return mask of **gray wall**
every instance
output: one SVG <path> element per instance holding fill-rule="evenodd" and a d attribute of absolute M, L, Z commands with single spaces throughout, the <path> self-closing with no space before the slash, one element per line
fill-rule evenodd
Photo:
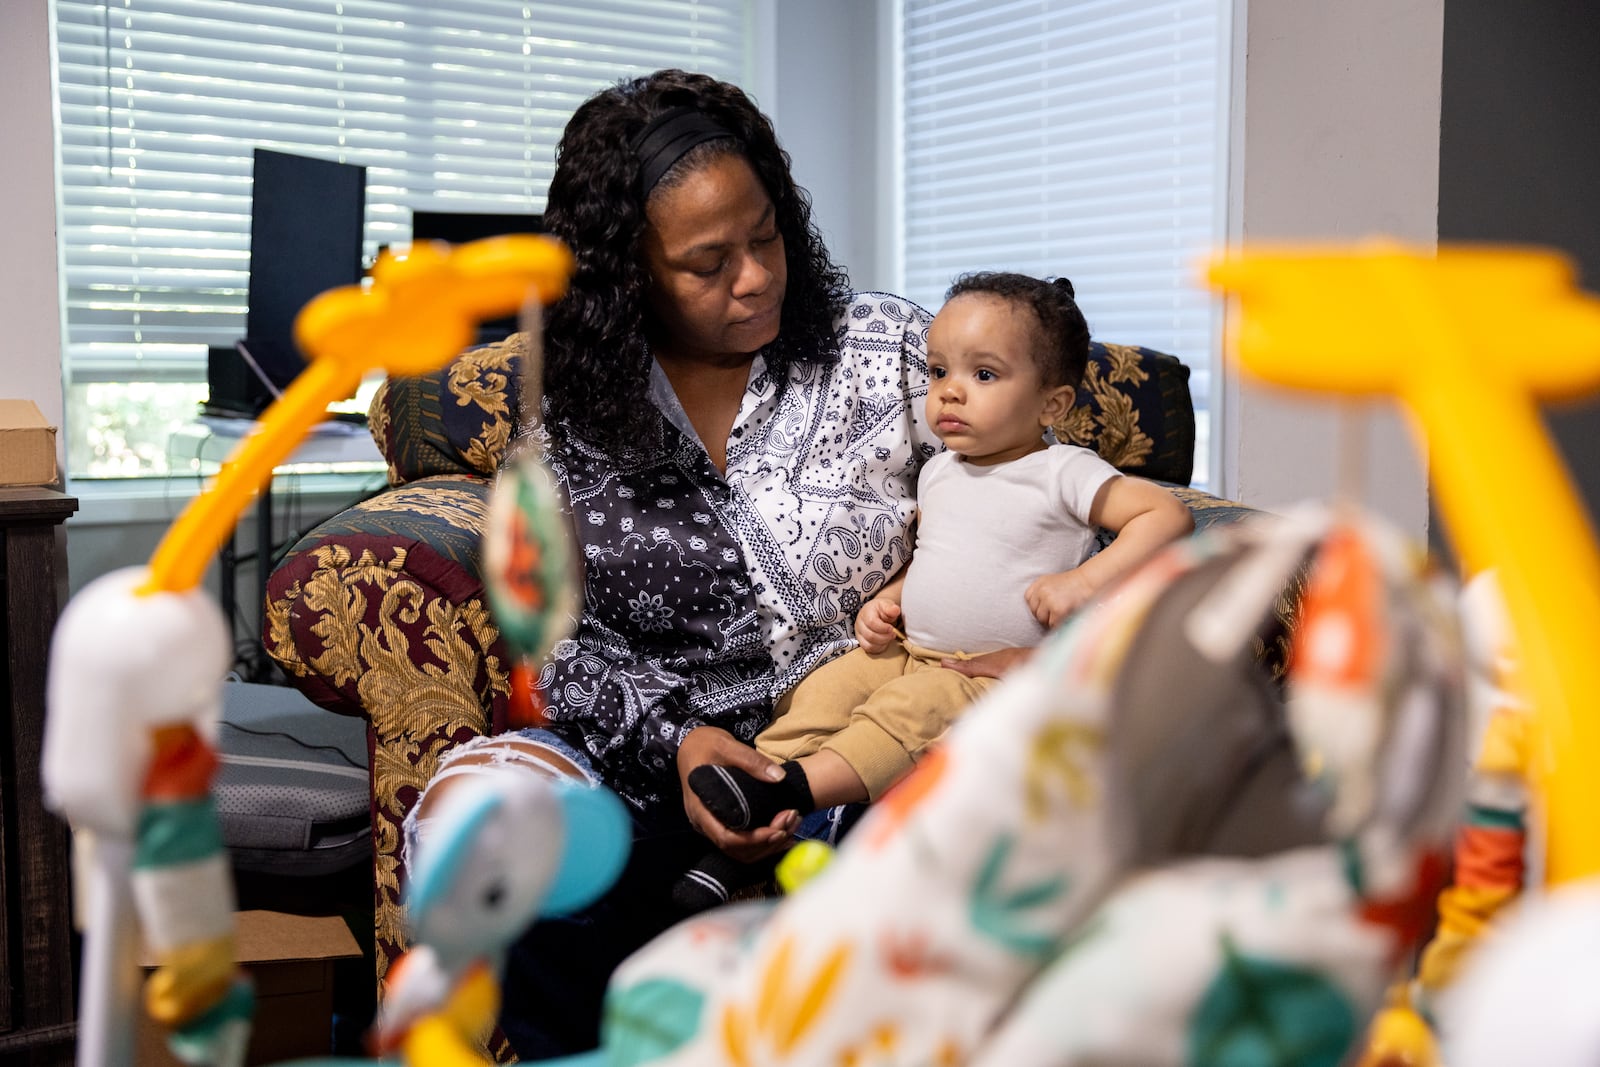
<path fill-rule="evenodd" d="M 1560 248 L 1576 259 L 1584 288 L 1600 289 L 1600 125 L 1595 116 L 1600 100 L 1600 12 L 1590 0 L 1547 0 L 1515 5 L 1498 0 L 1450 0 L 1445 9 L 1443 92 L 1440 153 L 1439 240 L 1511 241 Z M 1600 500 L 1600 404 L 1590 403 L 1547 413 L 1592 517 Z M 1538 536 L 1537 525 L 1529 525 L 1528 536 Z"/>
<path fill-rule="evenodd" d="M 857 290 L 893 288 L 894 279 L 888 275 L 880 226 L 881 191 L 889 186 L 888 131 L 883 130 L 886 64 L 880 60 L 890 44 L 887 5 L 865 0 L 778 0 L 771 8 L 770 70 L 758 72 L 758 100 L 772 119 L 784 146 L 791 156 L 796 180 L 812 197 L 813 217 L 835 261 L 846 268 Z"/>
<path fill-rule="evenodd" d="M 1251 3 L 1235 0 L 1229 206 L 1230 237 L 1233 242 L 1347 243 L 1380 234 L 1428 249 L 1435 241 L 1443 0 L 1279 0 Z M 1423 461 L 1392 402 L 1372 402 L 1365 419 L 1348 427 L 1367 462 L 1346 487 L 1340 481 L 1350 443 L 1341 433 L 1339 402 L 1331 396 L 1292 394 L 1243 380 L 1231 370 L 1224 378 L 1221 407 L 1222 453 L 1217 466 L 1222 494 L 1275 511 L 1309 499 L 1327 499 L 1346 489 L 1412 536 L 1423 537 L 1428 516 Z"/>

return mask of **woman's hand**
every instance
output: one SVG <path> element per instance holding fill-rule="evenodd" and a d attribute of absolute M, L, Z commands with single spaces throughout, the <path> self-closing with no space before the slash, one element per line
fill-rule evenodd
<path fill-rule="evenodd" d="M 1025 602 L 1037 621 L 1047 628 L 1054 628 L 1093 596 L 1096 587 L 1077 568 L 1068 571 L 1044 575 L 1030 583 L 1024 594 Z"/>
<path fill-rule="evenodd" d="M 900 606 L 897 601 L 880 595 L 866 602 L 858 612 L 855 625 L 855 633 L 862 650 L 870 654 L 877 654 L 887 649 L 897 636 L 895 625 L 900 616 Z"/>
<path fill-rule="evenodd" d="M 941 661 L 941 666 L 971 677 L 1002 678 L 1006 673 L 1025 662 L 1033 653 L 1033 648 L 1005 648 L 963 659 L 946 658 Z"/>
<path fill-rule="evenodd" d="M 715 727 L 702 726 L 690 731 L 678 748 L 677 765 L 686 814 L 691 825 L 717 848 L 737 861 L 750 863 L 780 851 L 788 845 L 800 818 L 796 811 L 780 812 L 768 826 L 743 831 L 730 831 L 710 813 L 688 785 L 688 776 L 694 768 L 708 764 L 737 767 L 756 777 L 772 781 L 782 780 L 783 774 L 779 767 L 726 731 Z"/>

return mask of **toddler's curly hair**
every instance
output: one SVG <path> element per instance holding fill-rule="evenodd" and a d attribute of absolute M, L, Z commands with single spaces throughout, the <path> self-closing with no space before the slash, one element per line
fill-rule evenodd
<path fill-rule="evenodd" d="M 1076 302 L 1073 284 L 1064 276 L 1049 281 L 1013 272 L 975 272 L 960 276 L 946 293 L 946 299 L 975 294 L 991 295 L 1030 309 L 1036 321 L 1033 359 L 1049 388 L 1067 385 L 1078 388 L 1087 369 L 1090 335 L 1086 321 Z"/>

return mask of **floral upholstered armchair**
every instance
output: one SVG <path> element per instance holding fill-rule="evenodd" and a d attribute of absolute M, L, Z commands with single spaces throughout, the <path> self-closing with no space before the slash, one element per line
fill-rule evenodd
<path fill-rule="evenodd" d="M 389 488 L 322 523 L 302 539 L 269 578 L 265 647 L 306 695 L 329 711 L 363 717 L 368 722 L 375 859 L 376 937 L 379 975 L 403 949 L 401 824 L 445 751 L 468 737 L 505 728 L 509 687 L 509 655 L 487 608 L 479 551 L 490 487 L 517 420 L 522 338 L 467 352 L 440 372 L 388 381 L 372 402 L 369 426 L 389 465 Z M 1194 512 L 1197 528 L 1236 519 L 1251 509 L 1186 488 L 1193 470 L 1195 432 L 1188 368 L 1172 357 L 1142 347 L 1095 344 L 1077 405 L 1055 428 L 1059 439 L 1093 448 L 1121 470 L 1170 484 Z M 1282 662 L 1279 648 L 1263 651 L 1272 662 Z"/>

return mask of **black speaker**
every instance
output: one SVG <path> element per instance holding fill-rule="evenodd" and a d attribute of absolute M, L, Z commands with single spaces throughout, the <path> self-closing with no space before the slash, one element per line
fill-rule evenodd
<path fill-rule="evenodd" d="M 259 415 L 275 397 L 234 346 L 208 346 L 208 362 L 207 379 L 209 387 L 209 398 L 202 408 L 206 414 L 230 417 L 253 418 Z"/>
<path fill-rule="evenodd" d="M 208 347 L 209 401 L 203 409 L 209 414 L 256 417 L 305 367 L 293 338 L 293 322 L 305 303 L 323 291 L 361 282 L 365 192 L 365 167 L 258 148 L 254 151 L 251 193 L 251 234 L 246 337 L 239 345 Z"/>

